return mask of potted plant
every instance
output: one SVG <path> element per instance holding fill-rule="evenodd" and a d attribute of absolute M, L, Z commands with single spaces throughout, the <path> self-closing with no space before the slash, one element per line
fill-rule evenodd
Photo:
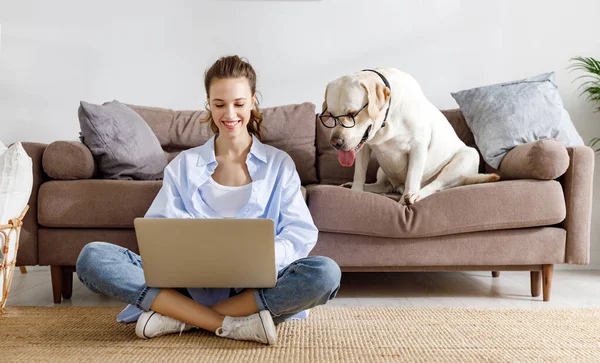
<path fill-rule="evenodd" d="M 576 80 L 581 79 L 587 80 L 578 87 L 583 89 L 582 94 L 587 93 L 587 98 L 591 101 L 597 103 L 596 111 L 600 113 L 600 61 L 597 60 L 591 57 L 575 57 L 570 60 L 574 63 L 569 67 L 573 70 L 581 70 L 587 73 L 576 78 Z M 590 145 L 593 149 L 598 143 L 598 147 L 594 151 L 600 153 L 600 137 L 595 137 L 590 140 Z"/>

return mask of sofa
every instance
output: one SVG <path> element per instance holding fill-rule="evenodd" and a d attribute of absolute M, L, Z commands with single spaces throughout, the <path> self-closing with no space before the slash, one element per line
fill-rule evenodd
<path fill-rule="evenodd" d="M 329 141 L 329 131 L 318 122 L 314 103 L 265 108 L 263 142 L 284 150 L 292 157 L 299 173 L 305 198 L 319 232 L 318 242 L 310 254 L 328 256 L 336 261 L 344 271 L 454 271 L 485 270 L 498 277 L 499 271 L 530 271 L 531 293 L 534 298 L 542 292 L 544 302 L 550 299 L 553 265 L 558 264 L 589 264 L 592 189 L 594 158 L 593 150 L 586 146 L 563 148 L 554 153 L 546 151 L 540 159 L 525 158 L 539 145 L 521 145 L 510 151 L 504 159 L 511 160 L 511 169 L 498 168 L 502 178 L 499 182 L 456 187 L 439 192 L 413 205 L 400 205 L 397 194 L 382 195 L 354 191 L 338 186 L 352 179 L 354 169 L 341 166 Z M 73 274 L 78 253 L 90 241 L 108 241 L 138 252 L 133 220 L 144 215 L 161 186 L 161 180 L 104 180 L 89 149 L 80 141 L 56 141 L 49 144 L 23 142 L 24 147 L 33 160 L 34 185 L 21 236 L 17 265 L 50 265 L 54 303 L 71 298 Z M 212 135 L 209 126 L 200 122 L 204 111 L 178 111 L 153 107 L 129 105 L 149 124 L 170 160 L 183 150 L 200 145 Z M 468 145 L 477 147 L 460 109 L 442 111 L 461 139 Z M 559 171 L 556 175 L 545 176 L 533 172 L 537 165 Z M 375 181 L 377 163 L 374 158 L 370 161 L 367 182 Z M 480 171 L 491 170 L 482 160 Z"/>

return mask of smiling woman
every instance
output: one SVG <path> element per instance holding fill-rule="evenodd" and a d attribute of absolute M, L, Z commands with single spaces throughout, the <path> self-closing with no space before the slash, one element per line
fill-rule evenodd
<path fill-rule="evenodd" d="M 250 134 L 254 135 L 262 141 L 260 129 L 263 117 L 258 108 L 259 103 L 256 97 L 256 73 L 250 64 L 238 56 L 222 57 L 206 71 L 204 80 L 207 97 L 206 107 L 209 113 L 204 122 L 210 122 L 212 131 L 216 133 L 222 133 L 228 137 L 240 136 L 240 129 L 245 126 Z"/>

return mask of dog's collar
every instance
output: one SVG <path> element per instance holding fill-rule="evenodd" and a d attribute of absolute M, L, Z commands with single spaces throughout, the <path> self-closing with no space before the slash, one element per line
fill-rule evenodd
<path fill-rule="evenodd" d="M 375 70 L 369 69 L 365 69 L 362 71 L 370 71 L 375 73 L 380 76 L 386 87 L 388 87 L 390 90 L 391 92 L 391 87 L 388 81 L 382 74 Z M 386 124 L 386 120 L 391 106 L 391 93 L 390 95 L 388 107 L 385 114 L 383 122 L 381 128 L 385 127 Z"/>

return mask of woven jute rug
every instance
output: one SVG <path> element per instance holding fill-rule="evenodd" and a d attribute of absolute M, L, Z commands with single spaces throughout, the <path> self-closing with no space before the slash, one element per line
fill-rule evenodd
<path fill-rule="evenodd" d="M 119 308 L 94 307 L 77 307 L 53 308 L 8 306 L 6 315 L 0 316 L 0 362 L 51 362 L 64 361 L 85 362 L 90 361 L 113 362 L 185 361 L 228 362 L 317 362 L 336 361 L 359 362 L 400 361 L 548 362 L 559 361 L 600 362 L 600 309 L 494 309 L 418 308 L 334 308 L 320 307 L 312 310 L 308 320 L 286 322 L 277 327 L 279 345 L 271 346 L 220 338 L 208 332 L 196 330 L 142 341 L 134 335 L 135 324 L 119 324 L 114 320 Z"/>

